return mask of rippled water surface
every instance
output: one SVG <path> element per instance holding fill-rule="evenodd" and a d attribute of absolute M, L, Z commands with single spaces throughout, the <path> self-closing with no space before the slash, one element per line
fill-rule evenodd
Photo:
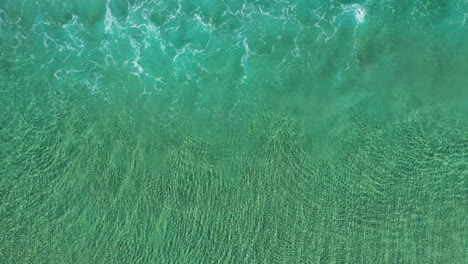
<path fill-rule="evenodd" d="M 280 0 L 0 0 L 0 263 L 425 263 L 468 263 L 468 2 L 464 0 L 367 0 Z"/>

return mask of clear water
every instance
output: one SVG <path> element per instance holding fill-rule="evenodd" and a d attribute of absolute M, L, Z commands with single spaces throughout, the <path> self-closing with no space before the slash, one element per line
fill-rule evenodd
<path fill-rule="evenodd" d="M 0 0 L 0 263 L 468 263 L 468 2 L 464 0 L 342 1 L 164 0 Z"/>

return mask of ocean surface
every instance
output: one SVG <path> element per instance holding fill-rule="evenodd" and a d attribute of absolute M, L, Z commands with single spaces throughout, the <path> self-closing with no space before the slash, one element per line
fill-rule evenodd
<path fill-rule="evenodd" d="M 0 0 L 0 263 L 55 263 L 59 264 L 138 263 L 379 263 L 468 264 L 468 0 L 276 0 Z"/>

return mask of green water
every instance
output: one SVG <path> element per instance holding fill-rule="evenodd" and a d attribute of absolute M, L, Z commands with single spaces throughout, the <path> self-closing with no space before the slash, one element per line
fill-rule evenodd
<path fill-rule="evenodd" d="M 0 263 L 416 263 L 468 263 L 468 2 L 464 0 L 376 0 L 372 1 L 324 0 L 281 1 L 227 0 L 0 0 Z"/>

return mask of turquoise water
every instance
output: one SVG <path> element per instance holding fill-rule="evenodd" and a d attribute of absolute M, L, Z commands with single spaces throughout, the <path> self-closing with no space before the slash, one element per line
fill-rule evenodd
<path fill-rule="evenodd" d="M 0 263 L 456 263 L 468 263 L 468 4 L 467 0 L 342 1 L 164 0 L 0 0 Z"/>

